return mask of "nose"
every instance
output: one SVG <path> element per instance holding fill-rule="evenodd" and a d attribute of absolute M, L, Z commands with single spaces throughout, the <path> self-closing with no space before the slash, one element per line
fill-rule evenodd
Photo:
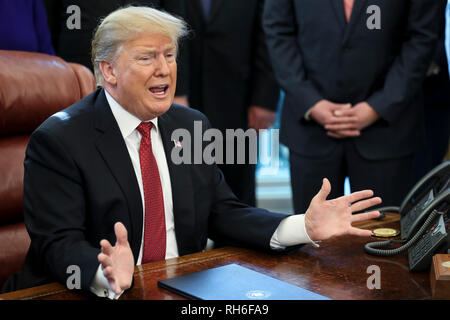
<path fill-rule="evenodd" d="M 169 65 L 164 55 L 160 54 L 162 55 L 158 55 L 157 61 L 155 61 L 155 75 L 158 76 L 164 77 L 169 75 L 170 74 L 170 70 Z"/>

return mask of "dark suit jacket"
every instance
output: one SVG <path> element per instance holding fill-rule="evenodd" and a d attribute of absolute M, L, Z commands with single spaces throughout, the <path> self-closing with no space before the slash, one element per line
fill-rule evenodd
<path fill-rule="evenodd" d="M 247 113 L 249 105 L 258 105 L 271 110 L 276 110 L 279 94 L 279 88 L 274 76 L 268 54 L 262 27 L 262 18 L 263 0 L 213 0 L 209 19 L 205 18 L 200 0 L 180 1 L 185 7 L 177 8 L 191 28 L 191 34 L 183 43 L 187 49 L 181 52 L 178 65 L 179 71 L 177 90 L 177 95 L 188 95 L 190 105 L 204 113 L 211 122 L 212 126 L 223 130 L 227 128 L 247 128 Z"/>
<path fill-rule="evenodd" d="M 433 73 L 427 76 L 424 82 L 425 111 L 428 112 L 427 107 L 430 106 L 450 110 L 450 77 L 448 71 L 449 64 L 447 60 L 445 45 L 445 38 L 446 34 L 445 29 L 446 25 L 445 16 L 445 12 L 442 12 L 440 18 L 441 25 L 437 43 L 434 52 L 432 61 L 438 68 L 438 74 Z M 446 114 L 446 110 L 442 110 L 444 117 L 447 113 L 447 120 L 450 121 L 448 117 L 448 111 Z"/>
<path fill-rule="evenodd" d="M 421 88 L 425 74 L 428 68 L 438 31 L 440 14 L 444 4 L 444 0 L 355 0 L 350 22 L 346 22 L 342 0 L 267 0 L 264 14 L 264 24 L 269 50 L 277 78 L 286 94 L 281 123 L 280 140 L 292 150 L 302 155 L 319 157 L 329 155 L 340 141 L 327 136 L 325 130 L 313 121 L 304 121 L 304 113 L 320 100 L 326 99 L 339 103 L 351 103 L 368 102 L 381 117 L 378 121 L 362 131 L 361 136 L 353 139 L 358 150 L 363 157 L 370 159 L 381 159 L 394 158 L 412 154 L 423 143 L 423 102 L 421 98 Z M 367 28 L 367 20 L 373 14 L 366 11 L 371 4 L 380 7 L 381 30 Z"/>
<path fill-rule="evenodd" d="M 9 279 L 3 290 L 14 290 L 37 285 L 52 281 L 58 281 L 66 285 L 67 269 L 71 264 L 81 267 L 81 288 L 87 291 L 98 267 L 99 241 L 104 238 L 115 244 L 114 222 L 121 221 L 128 230 L 128 239 L 136 262 L 141 242 L 143 211 L 138 184 L 126 146 L 106 99 L 103 89 L 99 89 L 90 95 L 46 120 L 32 135 L 26 152 L 24 184 L 24 207 L 25 223 L 31 239 L 31 244 L 23 270 Z M 252 208 L 239 202 L 227 186 L 219 169 L 214 165 L 175 165 L 169 160 L 172 148 L 171 133 L 178 128 L 185 128 L 193 134 L 194 120 L 202 121 L 204 129 L 208 128 L 208 119 L 198 111 L 174 104 L 158 121 L 168 163 L 173 197 L 173 210 L 179 255 L 183 255 L 203 250 L 208 237 L 217 241 L 237 243 L 248 246 L 269 249 L 270 238 L 285 215 L 268 212 L 262 209 Z"/>

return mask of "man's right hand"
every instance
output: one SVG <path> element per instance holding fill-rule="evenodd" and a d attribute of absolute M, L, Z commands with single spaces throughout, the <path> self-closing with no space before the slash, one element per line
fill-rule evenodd
<path fill-rule="evenodd" d="M 111 245 L 108 240 L 103 239 L 100 243 L 102 252 L 98 256 L 98 260 L 102 266 L 103 273 L 108 281 L 111 288 L 116 294 L 118 294 L 131 287 L 134 270 L 134 257 L 127 238 L 127 231 L 125 227 L 121 222 L 117 222 L 114 226 L 114 229 L 117 241 L 115 246 Z"/>
<path fill-rule="evenodd" d="M 325 126 L 330 125 L 342 125 L 355 123 L 357 119 L 355 116 L 337 116 L 335 111 L 342 110 L 342 111 L 350 109 L 352 107 L 351 104 L 344 104 L 334 103 L 330 101 L 324 99 L 316 103 L 311 109 L 310 113 L 310 117 L 325 128 Z M 346 133 L 348 137 L 355 136 L 359 136 L 361 131 L 354 129 L 356 130 L 347 130 Z"/>

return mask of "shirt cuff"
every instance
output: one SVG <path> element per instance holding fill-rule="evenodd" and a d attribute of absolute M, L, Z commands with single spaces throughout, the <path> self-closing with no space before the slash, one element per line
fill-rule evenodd
<path fill-rule="evenodd" d="M 90 291 L 99 297 L 104 297 L 108 298 L 112 300 L 116 300 L 117 299 L 122 295 L 123 291 L 119 294 L 116 294 L 111 288 L 108 281 L 104 275 L 102 269 L 101 264 L 100 264 L 90 286 Z"/>
<path fill-rule="evenodd" d="M 304 119 L 308 121 L 312 120 L 311 119 L 310 114 L 311 114 L 312 106 L 311 109 L 310 107 L 304 115 Z"/>
<path fill-rule="evenodd" d="M 318 243 L 310 239 L 310 238 L 306 231 L 305 220 L 305 214 L 301 214 L 299 215 L 292 215 L 282 220 L 278 227 L 275 231 L 270 241 L 270 245 L 273 250 L 282 250 L 289 246 L 311 243 L 316 247 L 320 247 Z"/>

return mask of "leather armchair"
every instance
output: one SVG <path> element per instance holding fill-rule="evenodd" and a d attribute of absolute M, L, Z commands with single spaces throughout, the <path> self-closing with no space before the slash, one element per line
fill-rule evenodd
<path fill-rule="evenodd" d="M 68 63 L 57 57 L 39 53 L 0 50 L 0 288 L 8 276 L 22 268 L 30 242 L 23 220 L 23 177 L 24 171 L 23 164 L 26 148 L 30 134 L 49 116 L 67 107 L 96 89 L 96 84 L 92 72 L 84 66 L 73 63 Z"/>

